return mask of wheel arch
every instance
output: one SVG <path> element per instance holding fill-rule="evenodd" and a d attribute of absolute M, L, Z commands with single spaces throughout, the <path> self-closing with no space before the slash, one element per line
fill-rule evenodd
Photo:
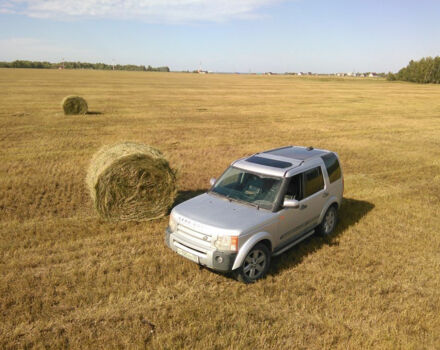
<path fill-rule="evenodd" d="M 321 223 L 327 211 L 331 206 L 335 206 L 337 211 L 339 209 L 340 205 L 336 196 L 332 196 L 327 202 L 320 214 L 319 221 L 317 222 Z"/>
<path fill-rule="evenodd" d="M 272 236 L 267 232 L 260 232 L 256 234 L 253 234 L 251 238 L 246 241 L 239 251 L 232 267 L 232 270 L 239 268 L 242 264 L 245 258 L 249 252 L 256 244 L 261 243 L 265 244 L 271 254 L 273 245 Z"/>
<path fill-rule="evenodd" d="M 264 239 L 256 243 L 257 244 L 261 243 L 262 244 L 263 244 L 268 248 L 269 252 L 272 252 L 272 243 L 269 239 L 265 238 L 267 239 Z"/>

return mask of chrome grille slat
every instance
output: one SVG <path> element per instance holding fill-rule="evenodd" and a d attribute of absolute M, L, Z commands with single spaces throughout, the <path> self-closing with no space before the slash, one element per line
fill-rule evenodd
<path fill-rule="evenodd" d="M 188 235 L 206 242 L 211 242 L 211 236 L 201 233 L 189 228 L 182 225 L 177 226 L 177 230 L 182 232 Z M 205 239 L 203 239 L 203 237 L 208 237 Z"/>
<path fill-rule="evenodd" d="M 210 244 L 212 240 L 212 236 L 208 234 L 204 234 L 186 226 L 179 224 L 178 224 L 177 228 L 177 232 L 183 236 L 187 237 L 193 240 L 195 240 L 200 242 L 204 245 L 210 245 Z"/>

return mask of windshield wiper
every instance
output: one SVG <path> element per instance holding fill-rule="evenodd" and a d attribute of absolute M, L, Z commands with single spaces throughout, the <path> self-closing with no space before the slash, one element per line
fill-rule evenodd
<path fill-rule="evenodd" d="M 215 190 L 211 190 L 207 192 L 210 193 L 211 193 L 219 197 L 225 198 L 229 201 L 233 200 L 232 199 L 230 196 L 231 192 L 230 191 L 227 195 L 214 191 Z"/>
<path fill-rule="evenodd" d="M 226 198 L 229 202 L 234 201 L 241 203 L 250 205 L 257 208 L 259 211 L 260 206 L 257 204 L 243 200 L 234 197 L 230 197 L 233 192 L 232 188 L 227 195 L 211 190 L 209 192 L 214 194 L 220 197 L 222 197 Z"/>
<path fill-rule="evenodd" d="M 256 207 L 259 211 L 259 205 L 252 202 L 250 202 L 236 198 L 227 197 L 230 201 L 233 200 L 237 202 L 250 205 Z"/>

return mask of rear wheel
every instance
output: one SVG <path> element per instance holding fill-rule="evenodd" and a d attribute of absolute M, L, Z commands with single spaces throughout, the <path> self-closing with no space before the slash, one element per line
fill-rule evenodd
<path fill-rule="evenodd" d="M 234 271 L 237 279 L 242 282 L 247 283 L 253 283 L 257 280 L 265 276 L 269 268 L 270 262 L 270 254 L 269 250 L 265 245 L 260 243 L 254 246 L 249 252 L 245 258 L 242 264 L 238 269 Z"/>
<path fill-rule="evenodd" d="M 317 232 L 322 235 L 325 236 L 330 235 L 334 230 L 336 226 L 337 222 L 337 212 L 336 208 L 333 204 L 327 211 L 321 223 L 317 228 Z"/>

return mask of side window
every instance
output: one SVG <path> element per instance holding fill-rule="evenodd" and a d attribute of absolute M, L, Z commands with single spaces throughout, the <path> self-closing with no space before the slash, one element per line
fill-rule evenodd
<path fill-rule="evenodd" d="M 317 167 L 312 169 L 305 172 L 304 175 L 305 186 L 304 187 L 304 198 L 314 194 L 315 193 L 323 189 L 324 187 L 324 181 L 322 172 L 321 167 Z"/>
<path fill-rule="evenodd" d="M 302 174 L 301 174 L 291 177 L 285 196 L 290 199 L 302 200 L 302 188 L 301 184 Z"/>
<path fill-rule="evenodd" d="M 329 176 L 330 183 L 331 183 L 341 178 L 341 171 L 340 167 L 339 162 L 335 154 L 331 153 L 322 156 L 322 158 L 325 164 L 327 172 Z"/>

